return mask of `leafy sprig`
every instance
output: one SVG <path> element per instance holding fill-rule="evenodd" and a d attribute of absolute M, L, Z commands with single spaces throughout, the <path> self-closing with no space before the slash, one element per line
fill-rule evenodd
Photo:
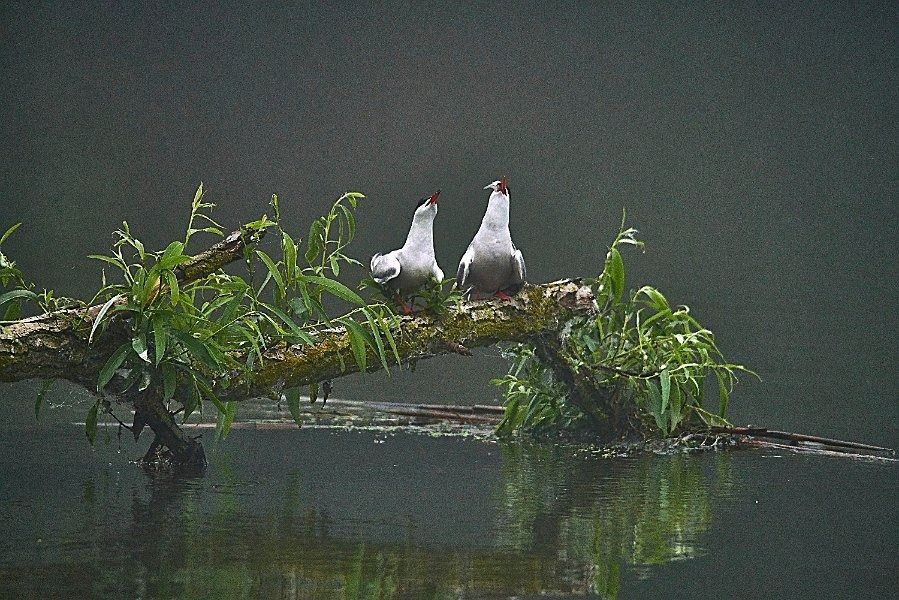
<path fill-rule="evenodd" d="M 529 431 L 539 433 L 562 430 L 590 430 L 592 416 L 607 420 L 619 409 L 626 411 L 633 408 L 642 433 L 669 435 L 697 421 L 710 425 L 725 425 L 730 394 L 741 372 L 755 375 L 744 366 L 727 361 L 717 345 L 713 333 L 695 320 L 687 306 L 671 306 L 663 294 L 649 285 L 625 294 L 625 270 L 621 252 L 623 246 L 645 247 L 634 228 L 626 228 L 623 217 L 619 231 L 609 248 L 600 277 L 585 280 L 593 291 L 598 310 L 595 317 L 572 321 L 563 337 L 559 358 L 590 393 L 590 406 L 576 406 L 566 400 L 573 391 L 557 379 L 551 366 L 541 360 L 531 344 L 518 345 L 506 352 L 512 364 L 508 375 L 492 382 L 504 389 L 506 410 L 499 432 Z M 717 383 L 718 405 L 710 409 L 705 407 L 706 382 L 710 378 Z"/>

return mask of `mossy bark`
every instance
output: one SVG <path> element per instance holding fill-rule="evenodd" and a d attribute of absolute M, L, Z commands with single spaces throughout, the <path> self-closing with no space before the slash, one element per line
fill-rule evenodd
<path fill-rule="evenodd" d="M 468 349 L 492 345 L 498 342 L 521 342 L 547 332 L 558 332 L 566 322 L 578 315 L 589 314 L 596 309 L 590 288 L 574 280 L 565 280 L 541 285 L 527 285 L 508 301 L 497 300 L 466 302 L 439 315 L 421 313 L 401 318 L 399 327 L 392 331 L 402 363 L 411 363 L 438 355 L 463 352 Z M 322 332 L 316 345 L 275 347 L 266 353 L 263 365 L 254 372 L 252 385 L 230 393 L 237 396 L 257 395 L 265 392 L 325 381 L 359 371 L 352 354 L 349 336 L 343 326 Z M 375 371 L 383 368 L 373 353 L 367 359 L 367 371 Z"/>

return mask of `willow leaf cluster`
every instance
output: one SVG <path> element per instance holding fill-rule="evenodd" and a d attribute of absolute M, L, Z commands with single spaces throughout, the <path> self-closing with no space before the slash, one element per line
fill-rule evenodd
<path fill-rule="evenodd" d="M 99 307 L 88 336 L 91 344 L 108 332 L 114 322 L 124 323 L 128 333 L 100 369 L 96 387 L 99 396 L 86 417 L 88 439 L 93 443 L 99 414 L 110 409 L 109 397 L 136 397 L 143 393 L 159 395 L 183 423 L 210 403 L 218 413 L 217 437 L 225 438 L 236 414 L 237 403 L 220 399 L 234 380 L 250 384 L 254 372 L 265 360 L 265 350 L 277 344 L 306 345 L 316 344 L 320 330 L 342 324 L 350 334 L 353 360 L 363 369 L 372 354 L 388 369 L 388 359 L 400 360 L 392 332 L 396 317 L 387 304 L 367 302 L 357 293 L 336 279 L 343 266 L 360 264 L 345 253 L 356 232 L 355 208 L 364 195 L 354 192 L 341 195 L 326 214 L 312 222 L 306 240 L 292 236 L 281 225 L 279 198 L 271 197 L 272 219 L 267 215 L 242 226 L 245 268 L 237 275 L 220 269 L 196 280 L 180 281 L 178 267 L 192 261 L 190 250 L 200 236 L 224 237 L 224 228 L 212 218 L 213 204 L 205 201 L 202 183 L 193 198 L 185 236 L 159 251 L 149 251 L 125 221 L 115 233 L 116 240 L 110 253 L 89 257 L 104 263 L 102 286 L 90 304 Z M 13 263 L 0 253 L 0 282 L 8 289 L 0 297 L 0 307 L 7 320 L 19 318 L 23 302 L 34 301 L 42 312 L 55 308 L 52 291 L 37 295 Z M 276 250 L 267 252 L 257 245 L 264 232 L 276 238 Z M 291 413 L 298 419 L 298 390 L 285 390 Z M 0 245 L 17 229 L 17 224 L 0 237 Z M 137 417 L 133 429 L 136 436 L 144 426 Z M 47 388 L 42 386 L 36 410 Z M 309 395 L 317 396 L 317 387 Z"/>
<path fill-rule="evenodd" d="M 507 376 L 492 382 L 504 389 L 506 409 L 499 431 L 506 434 L 518 431 L 549 433 L 561 430 L 592 433 L 611 423 L 610 431 L 629 431 L 645 435 L 669 435 L 692 424 L 725 425 L 730 394 L 740 372 L 752 373 L 744 367 L 727 361 L 716 344 L 713 333 L 694 318 L 687 306 L 672 306 L 660 291 L 648 285 L 625 293 L 625 269 L 621 252 L 624 246 L 644 247 L 634 228 L 626 228 L 623 219 L 619 231 L 609 249 L 601 276 L 586 280 L 596 297 L 597 309 L 595 317 L 579 319 L 570 323 L 557 342 L 558 348 L 551 361 L 541 352 L 539 343 L 517 345 L 506 352 L 512 364 Z M 718 390 L 715 407 L 706 408 L 707 380 Z M 570 377 L 560 377 L 560 366 Z"/>

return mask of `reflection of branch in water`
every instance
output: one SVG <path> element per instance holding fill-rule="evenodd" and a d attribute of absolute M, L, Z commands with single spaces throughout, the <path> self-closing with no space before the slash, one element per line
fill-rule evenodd
<path fill-rule="evenodd" d="M 498 503 L 503 510 L 498 528 L 500 545 L 522 552 L 553 550 L 571 567 L 570 582 L 575 587 L 570 591 L 591 592 L 612 599 L 619 593 L 621 569 L 631 566 L 640 575 L 648 575 L 648 566 L 699 555 L 703 552 L 698 537 L 706 531 L 711 521 L 711 488 L 718 495 L 733 485 L 727 456 L 719 453 L 714 474 L 703 470 L 708 461 L 685 454 L 618 459 L 572 458 L 542 445 L 502 444 L 504 483 Z"/>

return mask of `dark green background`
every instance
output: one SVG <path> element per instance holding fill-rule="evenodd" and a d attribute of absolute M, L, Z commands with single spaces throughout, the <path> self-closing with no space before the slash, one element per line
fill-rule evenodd
<path fill-rule="evenodd" d="M 436 233 L 440 265 L 450 274 L 479 223 L 487 196 L 480 188 L 504 173 L 511 180 L 513 237 L 525 253 L 533 281 L 596 273 L 624 208 L 649 245 L 646 253 L 626 255 L 630 286 L 653 283 L 715 331 L 727 355 L 757 369 L 765 381 L 741 386 L 731 401 L 735 420 L 897 445 L 897 92 L 896 3 L 791 3 L 722 8 L 714 4 L 611 6 L 597 4 L 481 3 L 272 8 L 267 3 L 237 8 L 167 3 L 163 6 L 57 5 L 3 2 L 0 13 L 0 226 L 24 220 L 22 231 L 3 247 L 38 284 L 72 296 L 87 296 L 98 284 L 99 268 L 83 256 L 108 248 L 112 230 L 125 218 L 148 245 L 158 247 L 180 236 L 192 191 L 202 179 L 223 223 L 235 225 L 264 211 L 271 193 L 278 193 L 297 234 L 343 190 L 364 191 L 358 258 L 401 244 L 416 198 L 443 188 Z M 485 382 L 504 368 L 495 350 L 474 359 L 451 358 L 422 363 L 416 373 L 339 382 L 339 396 L 478 403 L 497 394 Z"/>

